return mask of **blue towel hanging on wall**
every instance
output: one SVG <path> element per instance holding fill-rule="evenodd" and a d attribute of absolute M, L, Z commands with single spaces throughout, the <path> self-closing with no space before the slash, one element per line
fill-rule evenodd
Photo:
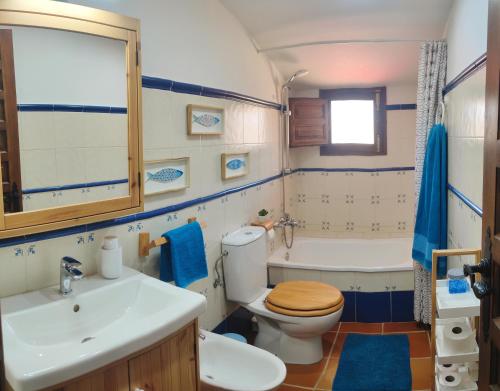
<path fill-rule="evenodd" d="M 161 245 L 160 264 L 160 279 L 163 281 L 175 281 L 177 286 L 184 288 L 193 282 L 208 276 L 207 264 L 202 230 L 198 222 L 193 222 L 169 231 L 162 235 L 168 240 L 167 244 Z"/>
<path fill-rule="evenodd" d="M 443 124 L 435 124 L 431 130 L 428 139 L 424 163 L 423 172 L 416 218 L 412 253 L 413 259 L 421 264 L 428 271 L 432 271 L 432 250 L 447 248 L 447 133 Z M 437 271 L 440 276 L 445 275 L 447 267 L 445 257 L 439 257 Z"/>

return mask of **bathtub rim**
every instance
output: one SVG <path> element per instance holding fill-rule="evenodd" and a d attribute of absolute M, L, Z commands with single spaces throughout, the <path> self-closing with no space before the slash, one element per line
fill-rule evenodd
<path fill-rule="evenodd" d="M 363 266 L 335 265 L 294 263 L 286 260 L 277 254 L 284 250 L 286 252 L 284 244 L 277 248 L 267 259 L 267 266 L 270 267 L 289 268 L 307 270 L 327 271 L 350 272 L 377 273 L 384 272 L 405 272 L 414 270 L 413 259 L 411 259 L 406 263 L 395 264 L 390 265 L 370 266 L 371 267 Z M 394 240 L 403 240 L 411 242 L 412 237 L 380 238 L 369 239 L 363 238 L 331 238 L 304 236 L 297 236 L 295 244 L 298 242 L 306 240 L 335 241 L 352 241 L 353 243 L 361 241 L 366 241 L 385 240 L 389 241 Z"/>

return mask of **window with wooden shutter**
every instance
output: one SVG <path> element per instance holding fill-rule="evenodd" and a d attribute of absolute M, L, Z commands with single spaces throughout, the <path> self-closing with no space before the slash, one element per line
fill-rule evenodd
<path fill-rule="evenodd" d="M 324 99 L 314 98 L 289 98 L 290 120 L 290 126 L 289 133 L 290 147 L 313 146 L 322 145 L 328 143 L 328 138 L 329 132 L 328 128 L 329 124 L 329 114 L 328 101 Z"/>
<path fill-rule="evenodd" d="M 13 50 L 12 31 L 7 29 L 0 29 L 0 148 L 1 170 L 4 204 L 4 212 L 7 213 L 17 212 L 22 210 L 22 202 L 20 164 L 19 142 L 18 129 L 17 106 Z"/>
<path fill-rule="evenodd" d="M 348 88 L 325 90 L 320 90 L 320 97 L 328 101 L 329 111 L 329 129 L 328 142 L 321 146 L 320 154 L 324 156 L 339 155 L 387 155 L 387 145 L 386 92 L 386 87 L 371 87 L 369 88 Z"/>

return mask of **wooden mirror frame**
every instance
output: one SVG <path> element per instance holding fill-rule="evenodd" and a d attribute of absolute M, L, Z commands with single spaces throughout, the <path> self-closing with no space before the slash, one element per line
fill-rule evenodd
<path fill-rule="evenodd" d="M 142 154 L 141 76 L 140 61 L 140 25 L 139 20 L 110 12 L 83 6 L 47 0 L 0 0 L 0 25 L 48 28 L 82 33 L 119 40 L 126 42 L 127 79 L 128 105 L 127 104 L 128 126 L 129 192 L 128 196 L 119 197 L 98 201 L 30 211 L 5 214 L 3 203 L 3 189 L 0 185 L 0 238 L 11 237 L 52 230 L 106 220 L 143 211 L 143 197 L 142 174 L 143 169 Z M 0 184 L 2 178 L 0 169 Z"/>

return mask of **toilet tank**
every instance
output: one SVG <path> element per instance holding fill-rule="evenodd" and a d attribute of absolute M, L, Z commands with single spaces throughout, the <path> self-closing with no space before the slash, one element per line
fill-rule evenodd
<path fill-rule="evenodd" d="M 226 294 L 227 299 L 244 304 L 250 303 L 263 293 L 267 286 L 267 254 L 265 229 L 261 227 L 247 226 L 241 228 L 225 237 L 222 242 L 223 255 L 225 254 L 223 263 Z"/>

